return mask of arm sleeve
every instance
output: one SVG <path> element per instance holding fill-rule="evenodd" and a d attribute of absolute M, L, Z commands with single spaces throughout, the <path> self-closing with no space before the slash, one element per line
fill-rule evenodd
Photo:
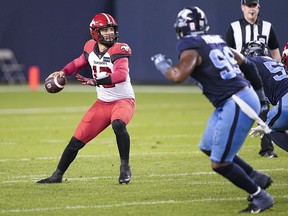
<path fill-rule="evenodd" d="M 262 81 L 257 68 L 255 64 L 254 63 L 250 61 L 246 58 L 245 60 L 240 66 L 241 71 L 243 72 L 247 80 L 249 80 L 254 89 L 257 90 L 261 89 L 263 86 Z"/>
<path fill-rule="evenodd" d="M 124 82 L 127 78 L 129 70 L 129 63 L 128 58 L 124 57 L 125 58 L 120 58 L 115 61 L 114 64 L 113 68 L 114 72 L 111 74 L 111 78 L 112 84 L 116 84 L 122 82 Z"/>
<path fill-rule="evenodd" d="M 273 26 L 271 26 L 271 28 L 269 38 L 268 45 L 269 49 L 273 50 L 279 48 L 279 43 L 275 32 L 273 28 Z"/>
<path fill-rule="evenodd" d="M 88 64 L 88 62 L 85 57 L 84 53 L 82 53 L 79 57 L 75 59 L 66 65 L 62 70 L 65 74 L 66 75 L 70 76 L 81 70 L 83 68 L 87 66 Z"/>
<path fill-rule="evenodd" d="M 108 76 L 104 78 L 100 79 L 96 79 L 98 85 L 108 85 L 120 83 L 125 81 L 127 78 L 128 73 L 129 69 L 129 63 L 128 58 L 124 57 L 125 58 L 120 58 L 116 60 L 115 61 L 113 67 L 114 72 Z"/>
<path fill-rule="evenodd" d="M 245 60 L 240 66 L 241 71 L 243 72 L 247 80 L 249 80 L 255 91 L 258 96 L 258 97 L 261 102 L 265 101 L 265 94 L 264 92 L 262 80 L 260 76 L 257 68 L 255 64 L 247 59 L 246 57 Z"/>

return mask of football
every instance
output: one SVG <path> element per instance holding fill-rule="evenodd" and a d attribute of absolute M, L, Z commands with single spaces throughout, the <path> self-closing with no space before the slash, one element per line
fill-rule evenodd
<path fill-rule="evenodd" d="M 45 82 L 44 87 L 47 92 L 52 93 L 57 93 L 64 89 L 64 85 L 65 86 L 67 82 L 65 77 L 61 77 L 58 75 L 54 77 L 50 77 L 45 80 Z"/>

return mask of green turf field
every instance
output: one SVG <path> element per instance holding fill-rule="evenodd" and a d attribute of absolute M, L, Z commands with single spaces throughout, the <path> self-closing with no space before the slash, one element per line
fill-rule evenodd
<path fill-rule="evenodd" d="M 32 92 L 25 87 L 1 86 L 0 91 L 0 99 L 1 103 L 0 112 L 0 215 L 38 216 L 43 215 L 110 215 L 156 216 L 217 215 L 237 215 L 238 211 L 248 207 L 247 194 L 234 186 L 224 178 L 212 172 L 208 158 L 200 152 L 197 146 L 207 120 L 213 108 L 203 95 L 196 89 L 192 87 L 170 86 L 161 87 L 151 86 L 135 86 L 137 106 L 136 114 L 128 127 L 131 139 L 131 155 L 132 181 L 127 185 L 118 185 L 119 163 L 119 158 L 115 141 L 115 137 L 110 127 L 79 152 L 78 156 L 67 171 L 62 184 L 41 185 L 34 183 L 39 179 L 50 176 L 54 170 L 61 154 L 71 137 L 78 122 L 84 113 L 94 101 L 96 97 L 93 87 L 83 86 L 77 87 L 67 86 L 65 90 L 57 94 L 49 94 L 43 91 Z M 258 156 L 260 139 L 248 137 L 245 144 L 240 152 L 240 156 L 250 162 L 254 167 L 271 175 L 275 181 L 267 191 L 274 196 L 275 206 L 262 214 L 266 215 L 287 215 L 288 208 L 287 185 L 288 170 L 287 165 L 287 154 L 275 145 L 275 151 L 279 157 L 270 159 Z"/>

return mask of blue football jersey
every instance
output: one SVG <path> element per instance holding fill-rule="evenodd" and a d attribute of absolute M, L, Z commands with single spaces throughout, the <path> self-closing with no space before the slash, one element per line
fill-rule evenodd
<path fill-rule="evenodd" d="M 271 104 L 275 106 L 280 99 L 288 92 L 288 75 L 287 75 L 283 64 L 276 61 L 269 57 L 253 56 L 255 57 L 249 57 L 249 60 L 253 62 L 257 66 L 261 79 L 262 79 L 264 91 L 266 96 Z"/>
<path fill-rule="evenodd" d="M 246 86 L 250 85 L 250 82 L 244 78 L 230 49 L 227 45 L 225 41 L 218 35 L 198 35 L 198 36 L 182 38 L 178 40 L 177 45 L 178 57 L 185 50 L 192 49 L 196 50 L 202 58 L 202 63 L 198 66 L 195 69 L 191 75 L 192 78 L 195 79 L 199 87 L 202 89 L 203 93 L 210 101 L 215 107 L 221 106 L 224 102 L 234 94 Z"/>

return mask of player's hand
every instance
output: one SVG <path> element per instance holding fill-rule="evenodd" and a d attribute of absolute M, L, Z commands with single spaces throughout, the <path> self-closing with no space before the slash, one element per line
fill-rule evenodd
<path fill-rule="evenodd" d="M 160 71 L 164 76 L 166 72 L 166 71 L 171 68 L 172 64 L 172 60 L 171 59 L 167 59 L 165 55 L 161 54 L 157 54 L 153 56 L 152 55 L 151 59 L 154 63 L 154 64 L 158 71 Z"/>
<path fill-rule="evenodd" d="M 257 127 L 251 128 L 251 130 L 249 134 L 251 137 L 258 137 L 262 138 L 264 136 L 265 132 L 265 128 L 263 126 L 259 125 Z"/>
<path fill-rule="evenodd" d="M 88 78 L 85 77 L 79 74 L 77 74 L 76 77 L 78 81 L 79 81 L 84 85 L 96 86 L 97 84 L 97 83 L 96 79 Z"/>
<path fill-rule="evenodd" d="M 62 71 L 56 71 L 52 73 L 46 78 L 55 77 L 59 75 L 60 77 L 64 77 L 65 79 L 66 76 L 64 72 Z"/>

